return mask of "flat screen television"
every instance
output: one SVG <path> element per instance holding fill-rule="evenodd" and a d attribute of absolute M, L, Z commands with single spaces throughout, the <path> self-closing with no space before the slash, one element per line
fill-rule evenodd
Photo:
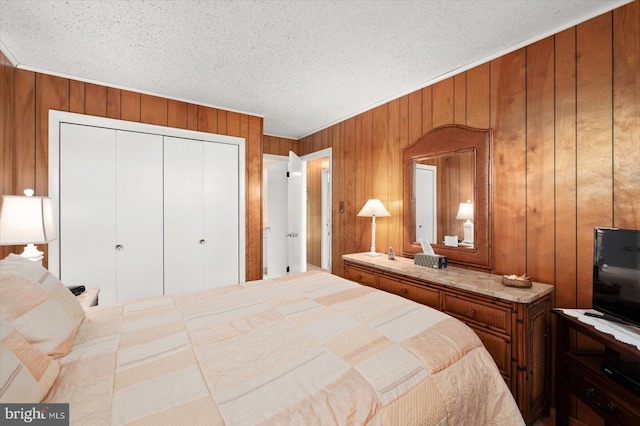
<path fill-rule="evenodd" d="M 592 300 L 593 309 L 604 314 L 604 318 L 616 321 L 640 326 L 640 230 L 596 227 L 594 231 L 593 295 Z"/>

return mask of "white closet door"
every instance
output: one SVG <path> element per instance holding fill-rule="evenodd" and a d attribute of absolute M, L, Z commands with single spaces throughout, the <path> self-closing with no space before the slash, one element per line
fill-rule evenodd
<path fill-rule="evenodd" d="M 116 148 L 117 182 L 117 235 L 116 240 L 117 248 L 117 299 L 118 303 L 139 298 L 162 295 L 163 291 L 163 139 L 160 135 L 123 131 L 118 131 Z"/>
<path fill-rule="evenodd" d="M 238 146 L 219 143 L 213 143 L 203 142 L 204 150 L 204 233 L 206 241 L 204 245 L 204 288 L 212 288 L 239 283 L 239 187 Z"/>
<path fill-rule="evenodd" d="M 165 294 L 179 294 L 203 289 L 204 277 L 203 258 L 204 246 L 207 242 L 204 234 L 203 223 L 203 195 L 204 189 L 203 166 L 203 142 L 171 137 L 164 137 L 164 260 Z"/>
<path fill-rule="evenodd" d="M 61 124 L 60 130 L 60 279 L 68 286 L 74 285 L 97 286 L 101 288 L 100 299 L 102 304 L 111 304 L 116 302 L 116 251 L 114 247 L 116 243 L 116 207 L 115 130 L 81 125 Z"/>

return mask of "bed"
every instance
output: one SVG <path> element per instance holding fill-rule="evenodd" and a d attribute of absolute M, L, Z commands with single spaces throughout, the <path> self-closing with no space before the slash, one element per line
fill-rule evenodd
<path fill-rule="evenodd" d="M 71 425 L 145 424 L 234 425 L 275 424 L 405 425 L 418 424 L 446 425 L 524 425 L 515 402 L 491 358 L 476 335 L 463 323 L 445 314 L 408 300 L 322 272 L 309 272 L 280 279 L 255 281 L 191 294 L 150 298 L 119 305 L 92 308 L 84 312 L 65 287 L 43 268 L 39 272 L 13 255 L 0 262 L 1 285 L 0 305 L 2 321 L 2 402 L 69 403 Z M 44 317 L 31 313 L 52 299 L 59 307 L 39 310 L 55 316 L 60 328 L 73 329 L 69 337 L 56 328 L 45 333 L 33 324 Z M 37 383 L 39 391 L 34 393 L 23 383 L 19 388 L 15 364 L 32 373 L 27 384 Z M 45 342 L 50 334 L 59 334 L 53 342 Z M 27 287 L 26 280 L 42 289 Z"/>

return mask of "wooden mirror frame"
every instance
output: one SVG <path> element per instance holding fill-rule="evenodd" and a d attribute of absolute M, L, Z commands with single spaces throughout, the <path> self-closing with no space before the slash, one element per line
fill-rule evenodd
<path fill-rule="evenodd" d="M 478 129 L 460 125 L 446 125 L 434 129 L 409 146 L 403 149 L 403 255 L 409 257 L 422 252 L 420 244 L 416 241 L 415 218 L 414 169 L 416 160 L 431 156 L 438 156 L 471 150 L 475 152 L 475 166 L 474 245 L 472 249 L 446 246 L 442 244 L 432 244 L 436 254 L 447 256 L 449 263 L 478 269 L 489 270 L 493 269 L 491 209 L 491 163 L 492 129 Z"/>

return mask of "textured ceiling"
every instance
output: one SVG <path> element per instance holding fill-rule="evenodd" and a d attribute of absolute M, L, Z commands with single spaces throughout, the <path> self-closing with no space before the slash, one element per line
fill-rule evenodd
<path fill-rule="evenodd" d="M 262 116 L 266 134 L 298 138 L 433 82 L 444 76 L 480 63 L 624 4 L 629 0 L 572 0 L 497 1 L 491 0 L 395 1 L 61 1 L 0 0 L 0 48 L 19 67 Z"/>

